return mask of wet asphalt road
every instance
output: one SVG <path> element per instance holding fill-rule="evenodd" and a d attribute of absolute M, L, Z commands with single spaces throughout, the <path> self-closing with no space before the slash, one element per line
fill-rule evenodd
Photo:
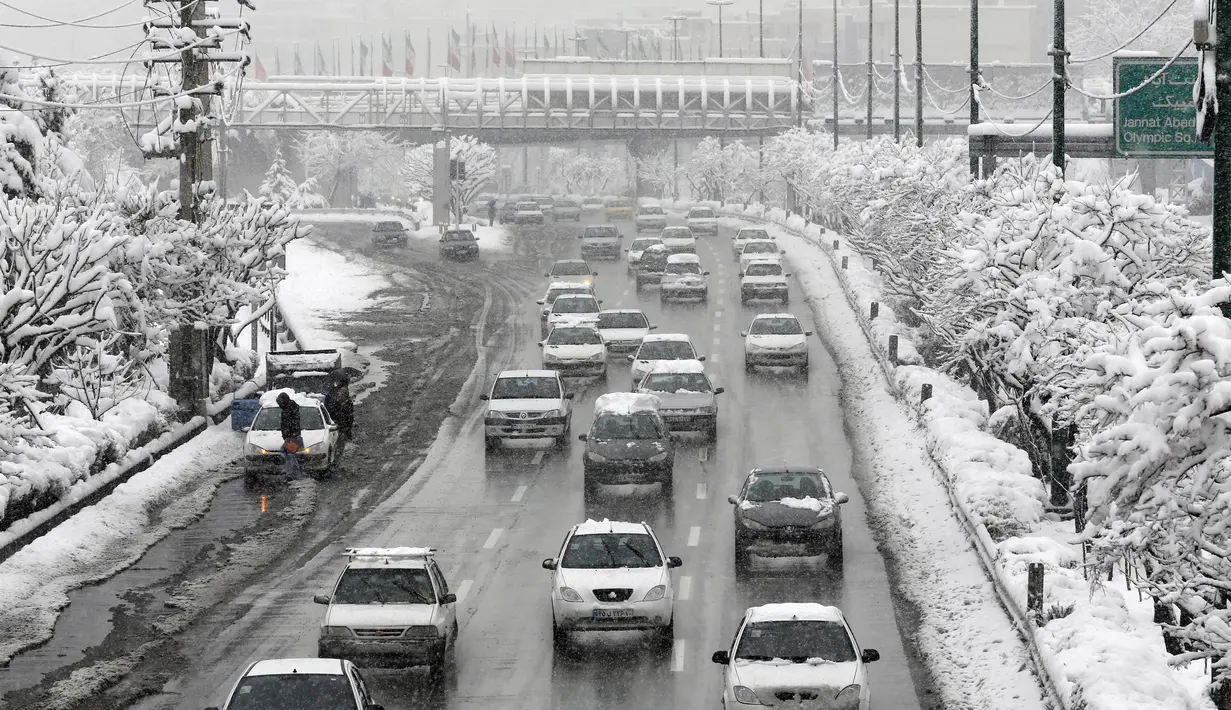
<path fill-rule="evenodd" d="M 711 445 L 685 439 L 676 455 L 674 499 L 663 501 L 657 487 L 606 489 L 588 508 L 582 503 L 581 443 L 574 438 L 568 451 L 519 449 L 485 455 L 482 443 L 482 403 L 476 398 L 500 369 L 540 367 L 538 310 L 531 297 L 511 308 L 504 329 L 483 336 L 483 382 L 462 388 L 470 403 L 444 431 L 452 440 L 350 530 L 298 560 L 297 570 L 260 578 L 230 604 L 243 611 L 224 625 L 198 632 L 189 667 L 138 708 L 200 708 L 221 703 L 242 669 L 259 658 L 315 656 L 317 629 L 325 608 L 312 604 L 312 594 L 327 593 L 342 566 L 341 548 L 352 546 L 429 545 L 440 549 L 439 559 L 459 600 L 460 637 L 455 688 L 433 688 L 422 671 L 368 671 L 375 698 L 389 710 L 486 708 L 494 709 L 714 708 L 720 700 L 720 670 L 708 657 L 728 645 L 744 607 L 768 602 L 817 601 L 842 607 L 864 648 L 878 648 L 882 660 L 869 667 L 874 708 L 889 710 L 920 708 L 927 679 L 913 679 L 908 629 L 902 630 L 883 562 L 867 526 L 845 435 L 835 366 L 819 339 L 812 338 L 811 376 L 743 372 L 741 332 L 756 312 L 791 310 L 809 327 L 813 317 L 794 281 L 789 305 L 741 306 L 729 230 L 717 236 L 700 236 L 698 252 L 711 277 L 708 304 L 660 306 L 656 288 L 637 294 L 621 262 L 596 262 L 596 289 L 606 308 L 642 308 L 661 333 L 689 333 L 717 384 L 721 386 L 719 440 Z M 635 633 L 583 638 L 578 653 L 555 658 L 550 639 L 549 576 L 539 562 L 555 554 L 569 526 L 586 518 L 644 520 L 653 525 L 669 555 L 681 555 L 685 565 L 677 571 L 676 643 L 669 658 L 652 652 Z M 820 465 L 852 500 L 844 509 L 846 572 L 832 573 L 821 560 L 759 560 L 748 580 L 736 582 L 733 568 L 732 513 L 726 495 L 736 492 L 749 467 L 785 463 Z M 613 358 L 607 386 L 578 382 L 573 432 L 587 430 L 597 394 L 629 387 L 628 364 Z M 543 259 L 576 257 L 579 241 L 557 241 L 570 247 Z M 628 243 L 633 235 L 632 224 L 622 224 Z"/>

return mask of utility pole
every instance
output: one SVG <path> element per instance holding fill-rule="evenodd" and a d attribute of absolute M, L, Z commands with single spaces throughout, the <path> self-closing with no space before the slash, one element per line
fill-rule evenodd
<path fill-rule="evenodd" d="M 1231 271 L 1231 139 L 1231 110 L 1218 110 L 1214 122 L 1214 142 L 1213 229 L 1213 277 L 1217 279 Z M 1215 95 L 1218 107 L 1231 107 L 1231 51 L 1223 51 L 1224 47 L 1214 47 L 1216 70 Z M 1231 0 L 1216 0 L 1214 37 L 1231 37 Z M 1231 304 L 1224 302 L 1221 306 L 1225 317 L 1231 317 Z"/>
<path fill-rule="evenodd" d="M 680 52 L 678 24 L 679 22 L 687 19 L 687 16 L 677 15 L 665 16 L 664 19 L 671 22 L 673 27 L 673 36 L 672 61 L 678 61 Z"/>
<path fill-rule="evenodd" d="M 832 101 L 833 123 L 833 146 L 836 151 L 839 145 L 839 92 L 841 88 L 838 61 L 839 57 L 838 40 L 838 0 L 833 0 L 832 28 L 833 32 L 832 63 Z"/>
<path fill-rule="evenodd" d="M 212 179 L 211 148 L 206 120 L 210 113 L 210 95 L 204 92 L 194 96 L 192 101 L 187 101 L 179 111 L 181 125 L 195 126 L 194 131 L 180 134 L 180 150 L 181 154 L 179 192 L 179 218 L 200 224 L 199 195 L 198 184 Z M 193 49 L 181 53 L 182 73 L 181 91 L 193 90 L 206 86 L 209 80 L 209 62 L 204 57 L 205 51 Z M 198 41 L 204 38 L 203 28 L 194 27 L 195 21 L 205 19 L 205 4 L 191 0 L 180 0 L 180 26 L 193 28 Z"/>
<path fill-rule="evenodd" d="M 869 140 L 873 138 L 873 103 L 875 90 L 873 57 L 874 29 L 874 0 L 868 0 L 868 56 L 867 89 L 866 128 L 866 136 Z"/>
<path fill-rule="evenodd" d="M 1065 49 L 1065 0 L 1054 0 L 1054 32 L 1053 47 L 1050 53 L 1053 58 L 1053 164 L 1059 168 L 1062 174 L 1066 168 L 1065 111 L 1066 85 L 1066 61 L 1068 53 Z M 1223 0 L 1220 5 L 1226 4 Z"/>
<path fill-rule="evenodd" d="M 803 97 L 802 84 L 804 76 L 803 67 L 803 0 L 798 0 L 797 68 L 797 83 L 798 101 L 797 126 L 803 127 Z"/>
<path fill-rule="evenodd" d="M 759 24 L 759 57 L 764 59 L 764 23 L 763 0 L 759 0 L 758 12 Z"/>
<path fill-rule="evenodd" d="M 977 89 L 980 85 L 979 13 L 979 0 L 970 0 L 970 36 L 969 99 L 970 115 L 969 124 L 973 126 L 980 122 L 980 114 L 979 97 Z M 971 150 L 969 157 L 971 177 L 982 177 L 981 164 L 980 158 Z M 1063 28 L 1061 23 L 1061 33 Z"/>
<path fill-rule="evenodd" d="M 718 10 L 718 58 L 723 58 L 723 7 L 728 5 L 733 4 L 734 0 L 706 0 L 707 4 L 717 6 Z"/>
<path fill-rule="evenodd" d="M 915 90 L 915 123 L 916 143 L 917 147 L 922 147 L 924 142 L 923 133 L 923 98 L 924 82 L 922 12 L 922 0 L 916 0 L 916 43 L 915 76 L 916 81 Z"/>
<path fill-rule="evenodd" d="M 894 139 L 895 143 L 900 141 L 900 94 L 901 74 L 902 70 L 900 56 L 900 0 L 894 0 L 894 130 Z"/>

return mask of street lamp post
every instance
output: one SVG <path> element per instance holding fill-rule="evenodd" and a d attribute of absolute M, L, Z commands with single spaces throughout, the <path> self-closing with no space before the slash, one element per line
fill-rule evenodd
<path fill-rule="evenodd" d="M 675 15 L 671 16 L 665 16 L 664 19 L 671 22 L 673 26 L 673 48 L 672 57 L 673 61 L 678 61 L 680 53 L 678 23 L 687 19 L 687 17 L 682 15 Z"/>
<path fill-rule="evenodd" d="M 759 39 L 759 58 L 765 58 L 764 47 L 764 25 L 763 4 L 764 0 L 759 0 L 758 13 Z"/>
<path fill-rule="evenodd" d="M 719 21 L 718 36 L 719 42 L 718 55 L 719 59 L 723 58 L 723 7 L 734 3 L 734 0 L 706 0 L 706 3 L 718 7 L 718 17 Z"/>

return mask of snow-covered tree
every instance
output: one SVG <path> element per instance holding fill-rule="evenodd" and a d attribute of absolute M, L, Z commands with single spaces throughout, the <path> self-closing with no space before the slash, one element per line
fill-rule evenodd
<path fill-rule="evenodd" d="M 429 200 L 434 188 L 434 147 L 430 144 L 422 144 L 413 147 L 406 151 L 402 167 L 399 171 L 399 178 L 403 188 L 408 195 Z"/>
<path fill-rule="evenodd" d="M 265 174 L 264 179 L 259 189 L 260 196 L 276 203 L 283 204 L 287 203 L 297 191 L 297 186 L 287 166 L 286 161 L 279 149 L 276 153 L 273 161 Z"/>
<path fill-rule="evenodd" d="M 325 208 L 329 207 L 328 201 L 320 193 L 315 179 L 311 177 L 296 186 L 293 193 L 287 202 L 287 206 L 293 209 L 302 209 Z"/>
<path fill-rule="evenodd" d="M 465 164 L 465 179 L 451 181 L 454 204 L 467 204 L 474 200 L 489 184 L 496 175 L 498 164 L 495 148 L 469 135 L 451 136 L 450 147 L 450 159 Z M 414 147 L 406 152 L 400 172 L 401 182 L 411 196 L 431 197 L 434 189 L 434 148 L 430 143 Z"/>
<path fill-rule="evenodd" d="M 1090 543 L 1093 564 L 1105 574 L 1128 561 L 1145 573 L 1136 583 L 1163 604 L 1179 603 L 1193 614 L 1191 619 L 1167 625 L 1176 636 L 1195 642 L 1194 656 L 1211 655 L 1216 678 L 1231 679 L 1231 610 L 1226 605 L 1231 569 L 1231 416 L 1231 326 L 1217 306 L 1231 299 L 1231 286 L 1221 279 L 1211 289 L 1195 294 L 1157 289 L 1152 298 L 1121 304 L 1113 309 L 1125 327 L 1085 362 L 1079 383 L 1084 394 L 1081 415 L 1094 432 L 1070 467 L 1076 481 L 1087 486 L 1088 517 L 1082 539 Z"/>
<path fill-rule="evenodd" d="M 338 190 L 362 190 L 394 184 L 402 158 L 402 149 L 396 141 L 373 131 L 306 131 L 295 145 L 308 177 L 315 178 L 332 204 L 341 196 Z"/>
<path fill-rule="evenodd" d="M 657 188 L 658 197 L 665 197 L 670 194 L 674 196 L 678 172 L 675 166 L 674 157 L 669 151 L 663 150 L 638 158 L 636 162 L 639 179 Z"/>
<path fill-rule="evenodd" d="M 757 158 L 742 142 L 732 142 L 724 147 L 717 138 L 707 137 L 698 144 L 688 162 L 682 167 L 681 172 L 688 182 L 694 199 L 722 201 L 735 200 L 746 203 L 763 181 L 758 179 Z"/>
<path fill-rule="evenodd" d="M 27 96 L 20 85 L 19 69 L 11 67 L 0 67 L 0 188 L 6 196 L 22 196 L 37 192 L 36 175 L 44 138 L 37 122 L 28 110 L 32 107 L 25 101 Z"/>

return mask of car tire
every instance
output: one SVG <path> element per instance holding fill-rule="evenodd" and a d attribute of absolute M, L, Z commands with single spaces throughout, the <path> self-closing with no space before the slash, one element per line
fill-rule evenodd
<path fill-rule="evenodd" d="M 568 651 L 568 632 L 564 630 L 560 629 L 553 618 L 552 629 L 553 651 L 558 654 L 565 655 Z"/>
<path fill-rule="evenodd" d="M 661 479 L 661 484 L 662 494 L 664 498 L 669 500 L 673 498 L 674 490 L 674 485 L 673 474 L 668 474 L 667 478 Z"/>
<path fill-rule="evenodd" d="M 784 306 L 789 305 L 789 297 L 788 295 L 784 295 L 781 300 L 782 305 Z"/>
<path fill-rule="evenodd" d="M 746 294 L 741 293 L 740 300 L 741 301 L 741 305 L 747 305 L 750 299 Z"/>
<path fill-rule="evenodd" d="M 501 442 L 500 437 L 484 436 L 485 452 L 492 452 L 497 450 Z"/>
<path fill-rule="evenodd" d="M 810 372 L 810 365 L 808 360 L 805 360 L 800 366 L 799 370 L 801 375 L 806 378 Z"/>
<path fill-rule="evenodd" d="M 673 650 L 675 637 L 674 632 L 674 616 L 672 613 L 672 618 L 668 625 L 659 629 L 657 633 L 656 644 L 658 648 L 661 652 L 668 653 Z"/>
<path fill-rule="evenodd" d="M 748 551 L 746 542 L 742 540 L 737 536 L 735 542 L 733 565 L 736 579 L 743 580 L 749 578 L 750 559 L 750 555 Z"/>
<path fill-rule="evenodd" d="M 709 442 L 717 442 L 718 427 L 716 418 L 708 423 L 706 429 L 706 437 Z"/>
<path fill-rule="evenodd" d="M 749 361 L 745 358 L 744 369 L 746 374 L 750 374 L 754 372 L 754 365 Z"/>

